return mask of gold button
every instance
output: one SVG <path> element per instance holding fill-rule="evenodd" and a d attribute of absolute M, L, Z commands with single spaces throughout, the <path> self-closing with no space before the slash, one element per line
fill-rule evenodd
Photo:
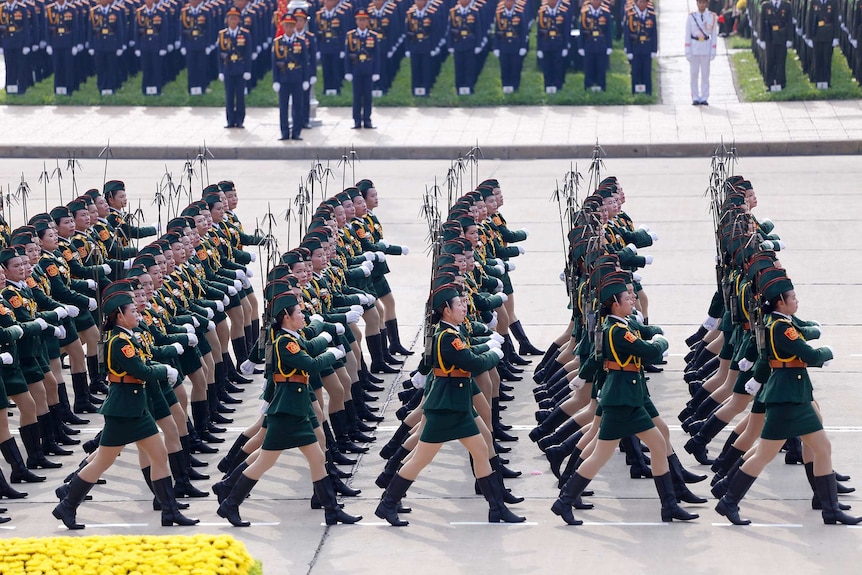
<path fill-rule="evenodd" d="M 798 374 L 797 377 L 798 380 L 801 380 L 802 379 L 801 374 Z"/>
<path fill-rule="evenodd" d="M 297 388 L 297 392 L 301 392 L 302 390 L 302 388 Z"/>

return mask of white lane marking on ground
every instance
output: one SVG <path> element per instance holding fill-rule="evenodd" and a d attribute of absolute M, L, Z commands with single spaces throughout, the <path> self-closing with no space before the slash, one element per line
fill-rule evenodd
<path fill-rule="evenodd" d="M 146 527 L 150 524 L 146 523 L 125 523 L 103 524 L 88 523 L 85 524 L 87 529 L 94 528 L 127 528 Z M 58 525 L 58 529 L 66 529 L 65 525 L 62 524 Z"/>
<path fill-rule="evenodd" d="M 450 525 L 455 526 L 496 526 L 500 525 L 513 526 L 537 526 L 538 522 L 505 523 L 474 522 L 450 522 Z"/>
<path fill-rule="evenodd" d="M 653 527 L 660 526 L 668 526 L 670 523 L 662 522 L 584 522 L 582 526 L 618 526 L 622 527 L 631 526 L 638 526 L 636 527 L 645 526 Z"/>
<path fill-rule="evenodd" d="M 804 526 L 801 524 L 772 524 L 752 523 L 748 525 L 742 527 L 751 527 L 774 528 L 801 528 Z M 712 523 L 711 525 L 715 527 L 734 527 L 735 525 L 728 523 Z"/>
<path fill-rule="evenodd" d="M 201 527 L 218 527 L 231 526 L 230 522 L 201 522 L 195 525 Z M 277 526 L 281 524 L 280 522 L 252 522 L 250 526 L 254 527 Z"/>

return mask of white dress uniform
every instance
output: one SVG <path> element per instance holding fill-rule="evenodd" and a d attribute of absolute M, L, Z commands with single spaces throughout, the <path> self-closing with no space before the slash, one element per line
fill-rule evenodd
<path fill-rule="evenodd" d="M 716 14 L 708 10 L 704 10 L 704 12 L 694 11 L 687 17 L 685 37 L 685 54 L 690 64 L 692 101 L 696 104 L 706 103 L 709 96 L 709 82 L 710 62 L 716 54 L 718 31 L 718 18 Z"/>

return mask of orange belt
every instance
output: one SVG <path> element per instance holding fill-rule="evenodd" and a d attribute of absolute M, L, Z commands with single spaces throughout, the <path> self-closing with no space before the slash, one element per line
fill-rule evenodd
<path fill-rule="evenodd" d="M 611 371 L 640 372 L 640 367 L 633 363 L 630 363 L 624 366 L 621 365 L 615 361 L 605 360 L 604 365 L 605 369 Z"/>
<path fill-rule="evenodd" d="M 440 368 L 434 368 L 433 372 L 435 376 L 439 377 L 458 378 L 469 378 L 472 376 L 470 372 L 456 368 L 449 372 L 447 372 Z"/>
<path fill-rule="evenodd" d="M 750 330 L 750 323 L 748 322 L 744 322 L 742 325 L 743 329 L 746 330 Z"/>
<path fill-rule="evenodd" d="M 772 368 L 803 368 L 807 367 L 807 364 L 801 360 L 798 359 L 790 361 L 785 362 L 778 360 L 769 360 L 769 366 Z"/>
<path fill-rule="evenodd" d="M 147 382 L 130 376 L 119 376 L 112 374 L 108 374 L 108 381 L 112 383 L 120 383 L 139 384 L 143 385 Z"/>
<path fill-rule="evenodd" d="M 296 383 L 308 384 L 308 376 L 295 374 L 296 375 L 286 376 L 279 374 L 273 374 L 273 381 L 277 383 L 283 383 L 287 382 Z"/>

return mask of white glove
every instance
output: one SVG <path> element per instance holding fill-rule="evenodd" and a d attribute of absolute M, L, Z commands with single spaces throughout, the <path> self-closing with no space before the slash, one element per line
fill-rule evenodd
<path fill-rule="evenodd" d="M 850 39 L 851 45 L 852 45 L 854 49 L 858 48 L 858 40 L 854 39 Z M 793 44 L 790 42 L 788 42 L 788 44 Z M 789 45 L 788 48 L 790 47 Z"/>
<path fill-rule="evenodd" d="M 402 245 L 401 248 L 401 255 L 408 255 L 410 251 L 409 247 L 405 245 Z"/>
<path fill-rule="evenodd" d="M 366 294 L 357 294 L 357 298 L 359 299 L 360 305 L 368 305 L 368 298 L 364 295 Z"/>
<path fill-rule="evenodd" d="M 521 246 L 517 246 L 517 248 L 519 255 L 521 255 L 525 254 L 525 248 L 524 248 Z"/>
<path fill-rule="evenodd" d="M 651 265 L 653 263 L 654 259 L 652 255 L 646 255 L 644 256 L 643 256 L 645 260 L 645 264 L 647 265 Z"/>
<path fill-rule="evenodd" d="M 638 251 L 637 247 L 632 243 L 630 243 L 625 246 L 625 247 L 631 251 L 635 255 L 637 255 Z"/>
<path fill-rule="evenodd" d="M 259 53 L 258 52 L 254 52 L 251 57 L 254 62 L 258 57 Z"/>
<path fill-rule="evenodd" d="M 452 54 L 455 52 L 454 48 L 450 47 L 449 49 L 448 47 L 448 51 L 451 55 Z"/>
<path fill-rule="evenodd" d="M 832 46 L 833 48 L 838 47 L 839 44 L 839 40 L 836 38 L 834 38 L 832 42 Z"/>
<path fill-rule="evenodd" d="M 653 241 L 654 242 L 658 241 L 659 237 L 655 232 L 649 232 L 649 235 Z"/>
<path fill-rule="evenodd" d="M 24 330 L 18 325 L 13 325 L 9 327 L 11 335 L 13 340 L 17 340 L 24 336 Z"/>
<path fill-rule="evenodd" d="M 91 48 L 92 49 L 88 49 L 88 51 L 89 55 L 93 56 L 95 54 L 95 50 Z"/>
<path fill-rule="evenodd" d="M 765 41 L 757 41 L 757 45 L 763 50 L 767 49 L 766 48 L 766 44 Z"/>
<path fill-rule="evenodd" d="M 331 348 L 327 350 L 327 352 L 333 355 L 335 359 L 335 360 L 339 360 L 346 356 L 345 352 L 337 348 Z"/>
<path fill-rule="evenodd" d="M 504 353 L 500 348 L 491 348 L 489 351 L 493 352 L 501 361 L 503 359 L 505 354 Z"/>
<path fill-rule="evenodd" d="M 793 42 L 789 40 L 787 41 L 786 42 L 786 48 L 788 49 L 792 48 Z"/>
<path fill-rule="evenodd" d="M 281 87 L 279 82 L 273 82 L 272 87 L 274 92 L 278 93 L 279 92 Z"/>
<path fill-rule="evenodd" d="M 514 271 L 517 269 L 517 265 L 513 262 L 507 262 L 509 261 L 505 262 L 505 266 L 507 271 Z"/>
<path fill-rule="evenodd" d="M 309 90 L 310 86 L 310 83 L 307 81 L 303 81 L 301 86 L 303 91 L 305 91 Z"/>
<path fill-rule="evenodd" d="M 106 274 L 110 274 L 112 271 L 112 269 L 110 265 L 108 264 L 102 264 L 101 266 L 105 273 Z"/>
<path fill-rule="evenodd" d="M 529 238 L 529 230 L 526 228 L 521 228 L 519 231 L 525 234 L 525 237 Z"/>
<path fill-rule="evenodd" d="M 185 329 L 186 333 L 190 335 L 195 334 L 195 326 L 190 324 L 183 324 L 182 326 L 184 330 Z"/>
<path fill-rule="evenodd" d="M 496 311 L 492 312 L 492 320 L 487 324 L 489 329 L 490 329 L 494 330 L 498 323 L 498 317 Z"/>
<path fill-rule="evenodd" d="M 339 53 L 339 59 L 343 59 L 345 55 L 345 54 L 343 51 Z"/>
<path fill-rule="evenodd" d="M 80 312 L 79 308 L 73 305 L 68 305 L 68 304 L 63 306 L 66 310 L 68 314 L 68 317 L 73 318 L 74 318 L 78 316 Z"/>
<path fill-rule="evenodd" d="M 654 343 L 659 343 L 664 345 L 666 349 L 669 347 L 669 343 L 667 339 L 662 335 L 658 334 L 655 334 L 650 341 Z"/>
<path fill-rule="evenodd" d="M 747 382 L 744 386 L 745 391 L 750 395 L 754 396 L 761 390 L 762 384 L 753 379 L 752 379 Z"/>
<path fill-rule="evenodd" d="M 504 302 L 508 301 L 509 298 L 508 298 L 507 294 L 503 293 L 500 293 L 499 296 L 502 300 Z"/>
<path fill-rule="evenodd" d="M 650 54 L 650 58 L 652 59 L 656 59 L 658 57 L 658 53 L 656 52 L 651 52 Z"/>
<path fill-rule="evenodd" d="M 497 286 L 494 291 L 496 293 L 502 292 L 504 286 L 503 285 L 502 281 L 496 278 L 494 278 L 497 282 Z"/>
<path fill-rule="evenodd" d="M 94 281 L 96 280 L 87 279 L 86 282 L 89 290 L 96 290 L 98 286 L 98 284 Z"/>
<path fill-rule="evenodd" d="M 385 262 L 386 260 L 386 254 L 382 252 L 375 252 L 376 254 L 376 258 L 378 262 Z M 386 245 L 385 243 L 385 247 L 389 247 L 388 242 Z M 383 240 L 381 240 L 381 243 L 383 243 Z"/>
<path fill-rule="evenodd" d="M 579 376 L 576 376 L 572 381 L 568 383 L 568 387 L 574 391 L 580 390 L 588 382 Z"/>
<path fill-rule="evenodd" d="M 349 311 L 345 314 L 347 323 L 352 324 L 358 323 L 359 319 L 360 319 L 362 314 L 353 311 Z"/>
<path fill-rule="evenodd" d="M 195 347 L 198 345 L 199 341 L 197 335 L 193 333 L 187 334 L 188 344 L 191 347 Z"/>
<path fill-rule="evenodd" d="M 750 370 L 753 366 L 753 362 L 745 358 L 743 358 L 738 361 L 739 371 L 746 372 Z"/>
<path fill-rule="evenodd" d="M 159 56 L 163 57 L 167 55 L 167 50 L 160 50 L 159 52 Z"/>
<path fill-rule="evenodd" d="M 543 56 L 543 51 L 539 50 L 537 52 L 537 58 L 539 59 L 543 59 L 544 55 Z"/>
<path fill-rule="evenodd" d="M 332 337 L 329 333 L 324 331 L 320 335 L 320 337 L 324 338 L 327 342 L 327 343 L 331 343 L 332 341 Z"/>
<path fill-rule="evenodd" d="M 410 58 L 411 56 L 411 55 L 410 51 L 405 51 L 404 55 L 405 55 L 406 58 Z"/>
<path fill-rule="evenodd" d="M 501 263 L 494 266 L 494 268 L 501 274 L 505 273 L 506 271 L 506 265 Z"/>
<path fill-rule="evenodd" d="M 216 330 L 216 326 L 214 322 L 212 321 L 208 321 L 207 324 L 207 328 L 206 328 L 208 332 L 212 332 Z"/>
<path fill-rule="evenodd" d="M 206 308 L 206 313 L 208 321 L 209 320 L 213 319 L 215 314 L 211 308 Z"/>
<path fill-rule="evenodd" d="M 492 340 L 487 340 L 486 345 L 490 348 L 488 349 L 501 348 L 501 343 L 497 341 L 492 339 Z"/>
<path fill-rule="evenodd" d="M 372 81 L 375 82 L 379 81 L 380 77 L 380 75 L 378 74 L 372 74 Z"/>
<path fill-rule="evenodd" d="M 197 318 L 193 317 L 192 318 L 192 324 L 194 328 L 196 328 L 200 327 L 200 323 Z"/>
<path fill-rule="evenodd" d="M 224 312 L 224 303 L 221 301 L 215 301 L 216 309 L 219 313 Z"/>
<path fill-rule="evenodd" d="M 41 318 L 37 318 L 33 321 L 39 325 L 42 331 L 47 330 L 47 329 L 49 325 L 45 319 Z"/>
<path fill-rule="evenodd" d="M 352 82 L 353 80 L 353 75 L 348 73 L 344 75 L 344 79 L 349 82 Z"/>
<path fill-rule="evenodd" d="M 355 305 L 350 305 L 350 310 L 360 314 L 360 315 L 365 312 L 362 306 L 353 304 Z"/>
<path fill-rule="evenodd" d="M 371 262 L 375 260 L 376 258 L 376 253 L 374 252 L 366 251 L 361 254 L 362 258 L 363 256 L 367 262 Z"/>
<path fill-rule="evenodd" d="M 836 356 L 834 350 L 831 346 L 827 345 L 826 346 L 822 346 L 827 349 L 831 352 L 832 356 L 832 358 L 833 359 L 827 360 L 823 363 L 823 367 L 827 367 Z"/>
<path fill-rule="evenodd" d="M 116 54 L 118 57 L 122 56 L 123 52 L 123 51 L 122 47 L 121 49 L 117 49 Z"/>
<path fill-rule="evenodd" d="M 218 79 L 220 82 L 224 82 L 225 78 L 223 73 L 219 73 L 218 75 Z"/>
<path fill-rule="evenodd" d="M 805 42 L 808 47 L 813 48 L 813 40 L 809 39 L 805 39 Z"/>
<path fill-rule="evenodd" d="M 636 272 L 632 272 L 632 279 L 639 282 L 643 280 L 643 276 L 640 274 Z"/>
<path fill-rule="evenodd" d="M 79 50 L 77 46 L 73 46 L 71 49 L 71 52 L 73 56 L 78 55 L 76 54 L 80 51 Z"/>
<path fill-rule="evenodd" d="M 715 318 L 708 316 L 701 325 L 709 331 L 714 330 L 717 326 L 720 318 Z"/>
<path fill-rule="evenodd" d="M 364 262 L 359 266 L 363 271 L 365 277 L 369 277 L 373 269 L 373 265 L 371 262 L 365 261 L 367 262 Z"/>
<path fill-rule="evenodd" d="M 242 76 L 244 80 L 249 81 L 247 80 L 251 80 L 251 73 L 249 72 L 244 72 Z"/>
<path fill-rule="evenodd" d="M 500 53 L 499 49 L 496 49 L 492 51 L 493 55 L 498 58 L 500 57 Z"/>
<path fill-rule="evenodd" d="M 501 335 L 495 332 L 494 332 L 489 336 L 491 340 L 495 341 L 501 344 L 505 341 L 505 338 Z"/>
<path fill-rule="evenodd" d="M 54 309 L 53 311 L 57 314 L 59 320 L 60 319 L 64 319 L 69 316 L 68 315 L 68 311 L 65 309 L 66 308 L 62 306 Z"/>
<path fill-rule="evenodd" d="M 526 55 L 527 51 L 527 49 L 525 48 L 520 48 L 519 51 L 519 56 L 523 57 L 524 56 Z"/>
<path fill-rule="evenodd" d="M 235 270 L 236 279 L 237 279 L 241 281 L 249 277 L 245 271 L 241 270 Z"/>
<path fill-rule="evenodd" d="M 312 314 L 309 318 L 310 323 L 311 322 L 315 321 L 319 321 L 321 322 L 325 321 L 323 317 L 319 314 Z"/>
<path fill-rule="evenodd" d="M 88 298 L 88 311 L 94 311 L 97 309 L 98 305 L 95 299 L 96 298 Z"/>
<path fill-rule="evenodd" d="M 578 49 L 578 54 L 583 57 L 584 55 L 585 57 L 585 53 L 584 49 Z"/>
<path fill-rule="evenodd" d="M 417 371 L 411 378 L 411 382 L 414 388 L 419 389 L 424 389 L 427 381 L 428 376 L 424 375 Z"/>
<path fill-rule="evenodd" d="M 335 323 L 336 330 L 336 334 L 339 335 L 343 335 L 345 332 L 345 328 L 342 324 L 338 323 Z"/>
<path fill-rule="evenodd" d="M 29 47 L 23 47 L 22 50 L 22 54 L 24 55 L 28 55 L 30 52 L 31 51 Z"/>
<path fill-rule="evenodd" d="M 227 287 L 227 291 L 230 297 L 235 296 L 236 296 L 238 292 L 235 286 L 236 284 Z"/>
<path fill-rule="evenodd" d="M 4 353 L 0 353 L 0 361 L 4 365 L 10 365 L 12 364 L 14 360 L 13 356 L 10 353 L 6 352 L 2 352 Z"/>
<path fill-rule="evenodd" d="M 378 243 L 385 248 L 389 248 L 391 244 L 386 240 L 385 239 L 381 239 Z"/>
<path fill-rule="evenodd" d="M 650 226 L 645 224 L 640 224 L 637 229 L 638 230 L 642 230 L 648 232 L 649 232 L 650 228 Z"/>
<path fill-rule="evenodd" d="M 561 282 L 565 282 L 566 280 L 566 276 L 565 271 L 561 271 L 559 275 L 559 278 Z"/>
<path fill-rule="evenodd" d="M 181 47 L 180 50 L 180 52 L 182 56 L 186 56 L 187 55 L 187 51 L 185 47 Z"/>
<path fill-rule="evenodd" d="M 242 285 L 244 289 L 250 289 L 251 287 L 251 283 L 247 278 L 242 281 Z"/>
<path fill-rule="evenodd" d="M 255 368 L 255 364 L 249 360 L 245 360 L 239 367 L 239 372 L 244 375 L 252 375 Z"/>
<path fill-rule="evenodd" d="M 242 281 L 238 279 L 236 279 L 232 281 L 234 289 L 238 292 L 243 286 Z M 235 295 L 237 294 L 233 294 L 231 295 Z"/>
<path fill-rule="evenodd" d="M 66 330 L 64 326 L 57 326 L 53 328 L 54 336 L 58 339 L 64 339 L 66 336 Z"/>
<path fill-rule="evenodd" d="M 134 258 L 129 258 L 123 262 L 123 266 L 124 270 L 128 270 L 133 266 L 134 262 Z"/>
<path fill-rule="evenodd" d="M 180 343 L 176 342 L 171 344 L 170 345 L 177 351 L 178 355 L 182 355 L 184 353 L 185 349 Z"/>
<path fill-rule="evenodd" d="M 178 379 L 179 375 L 178 370 L 171 366 L 166 365 L 167 374 L 167 378 L 168 382 L 172 385 L 176 383 Z"/>
<path fill-rule="evenodd" d="M 48 55 L 52 55 L 53 54 L 53 50 L 52 46 L 47 46 L 46 49 L 46 51 Z"/>
<path fill-rule="evenodd" d="M 224 307 L 228 306 L 230 303 L 230 298 L 227 296 L 223 296 L 223 298 L 221 301 Z"/>
<path fill-rule="evenodd" d="M 625 53 L 627 59 L 631 61 L 633 60 L 633 56 L 635 56 L 631 53 Z"/>
<path fill-rule="evenodd" d="M 481 52 L 482 48 L 481 47 L 478 47 L 474 48 L 474 54 L 478 54 L 477 55 Z"/>
<path fill-rule="evenodd" d="M 205 48 L 205 54 L 208 55 L 211 53 L 213 48 L 208 46 L 208 47 Z"/>
<path fill-rule="evenodd" d="M 644 320 L 643 314 L 639 311 L 641 310 L 634 309 L 635 320 L 641 323 L 643 323 L 643 318 Z M 662 333 L 664 332 L 660 332 L 658 333 Z"/>

